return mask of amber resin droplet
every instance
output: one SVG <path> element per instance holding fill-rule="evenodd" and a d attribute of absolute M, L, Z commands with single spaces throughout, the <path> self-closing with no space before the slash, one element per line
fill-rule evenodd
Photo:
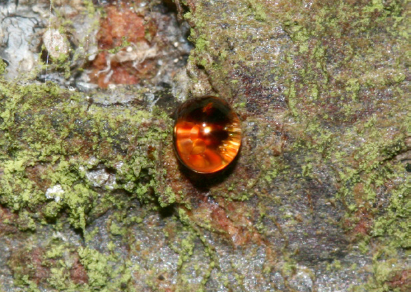
<path fill-rule="evenodd" d="M 214 173 L 223 169 L 233 161 L 238 153 L 241 145 L 241 134 L 240 121 L 237 115 L 231 108 L 226 101 L 216 97 L 210 96 L 188 100 L 176 111 L 176 120 L 174 128 L 174 145 L 176 153 L 180 161 L 187 167 L 193 171 L 199 173 Z"/>

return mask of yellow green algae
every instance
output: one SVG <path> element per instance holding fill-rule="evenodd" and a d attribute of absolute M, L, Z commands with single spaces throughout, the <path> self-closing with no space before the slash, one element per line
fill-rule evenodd
<path fill-rule="evenodd" d="M 175 202 L 175 195 L 170 187 L 159 186 L 165 173 L 160 169 L 159 160 L 164 148 L 169 146 L 172 120 L 162 110 L 139 107 L 122 107 L 114 106 L 108 109 L 99 105 L 89 105 L 84 95 L 61 88 L 53 83 L 22 85 L 1 80 L 1 124 L 0 155 L 1 161 L 0 196 L 1 204 L 11 209 L 19 215 L 17 225 L 21 231 L 36 231 L 38 224 L 48 225 L 58 232 L 64 230 L 68 222 L 75 229 L 79 229 L 87 242 L 92 241 L 96 233 L 86 231 L 87 226 L 108 210 L 115 211 L 107 226 L 113 236 L 126 236 L 130 227 L 142 222 L 145 215 L 133 216 L 127 211 L 132 201 L 136 199 L 143 204 L 142 210 L 158 210 Z M 45 249 L 50 249 L 46 255 L 41 254 L 41 260 L 47 273 L 37 275 L 34 269 L 20 268 L 22 257 L 14 257 L 9 262 L 17 286 L 24 286 L 30 291 L 38 291 L 38 286 L 46 286 L 59 290 L 77 290 L 81 286 L 82 291 L 110 291 L 127 288 L 130 270 L 135 270 L 137 266 L 125 263 L 119 267 L 118 262 L 124 262 L 112 254 L 106 254 L 89 247 L 75 248 L 57 239 L 47 243 Z M 78 256 L 87 273 L 88 283 L 76 284 L 70 276 L 70 265 L 65 263 L 69 249 Z M 95 187 L 85 173 L 101 168 L 116 174 L 115 185 Z M 184 271 L 184 262 L 190 255 L 185 253 L 193 248 L 187 237 L 174 252 L 181 254 L 180 268 Z M 28 254 L 24 261 L 32 261 L 30 250 L 22 254 Z M 186 283 L 182 283 L 181 287 L 192 287 Z M 58 191 L 49 193 L 56 185 Z M 117 262 L 115 269 L 110 262 Z"/>
<path fill-rule="evenodd" d="M 79 96 L 68 91 L 62 90 L 52 83 L 10 87 L 10 84 L 3 83 L 4 91 L 1 129 L 3 138 L 1 142 L 3 163 L 2 188 L 2 201 L 16 211 L 25 208 L 32 209 L 51 200 L 44 196 L 44 190 L 58 184 L 62 189 L 61 198 L 53 200 L 62 204 L 61 208 L 68 208 L 74 213 L 70 213 L 74 225 L 79 228 L 84 228 L 84 212 L 96 204 L 97 194 L 85 182 L 85 171 L 102 163 L 107 167 L 115 167 L 119 164 L 119 181 L 124 180 L 124 188 L 142 198 L 151 186 L 155 188 L 154 180 L 148 179 L 147 183 L 139 186 L 139 176 L 156 177 L 156 171 L 151 169 L 149 174 L 141 174 L 142 170 L 155 167 L 155 162 L 148 159 L 145 152 L 143 157 L 135 153 L 147 151 L 148 146 L 156 147 L 168 135 L 170 120 L 165 116 L 152 122 L 153 114 L 142 110 L 125 109 L 110 111 L 109 116 L 104 108 L 93 106 L 87 110 L 88 103 L 79 103 Z M 26 170 L 31 167 L 37 167 L 34 180 L 29 178 Z M 142 123 L 152 123 L 149 131 L 139 132 Z M 113 188 L 122 188 L 120 184 Z M 107 199 L 101 198 L 102 203 Z M 79 125 L 83 126 L 80 130 Z"/>
<path fill-rule="evenodd" d="M 136 198 L 148 204 L 154 202 L 150 208 L 154 208 L 157 200 L 161 173 L 154 158 L 149 158 L 147 154 L 148 147 L 154 148 L 154 156 L 162 152 L 160 144 L 169 136 L 171 120 L 162 112 L 134 108 L 108 109 L 88 104 L 82 96 L 69 90 L 62 89 L 53 83 L 22 85 L 1 80 L 0 149 L 0 202 L 19 214 L 17 222 L 20 230 L 36 231 L 36 222 L 51 224 L 58 230 L 63 227 L 59 221 L 65 222 L 65 217 L 72 227 L 80 229 L 84 232 L 88 221 L 113 208 L 122 208 L 129 201 Z M 94 250 L 87 248 L 78 251 L 82 263 L 88 272 L 89 286 L 82 291 L 92 290 L 99 287 L 104 291 L 113 291 L 123 280 L 112 283 L 108 275 L 125 275 L 121 270 L 112 271 L 107 263 L 108 258 Z M 86 172 L 100 166 L 116 169 L 116 182 L 111 189 L 102 189 L 97 191 L 86 177 Z M 70 288 L 73 282 L 57 283 L 59 278 L 57 270 L 53 267 L 49 285 L 57 289 Z M 20 275 L 22 280 L 15 282 L 33 287 L 33 282 L 28 279 L 23 283 L 24 275 Z M 59 192 L 46 195 L 48 189 L 58 185 Z M 111 231 L 115 234 L 122 234 L 118 229 L 113 223 Z M 116 190 L 125 190 L 125 195 L 112 195 Z M 18 270 L 14 270 L 16 279 L 20 278 Z"/>
<path fill-rule="evenodd" d="M 237 107 L 241 116 L 247 116 L 247 122 L 260 124 L 256 134 L 254 129 L 246 130 L 245 136 L 255 135 L 257 150 L 243 149 L 243 160 L 248 159 L 259 173 L 251 179 L 253 188 L 246 189 L 249 199 L 254 192 L 267 205 L 278 204 L 278 195 L 287 190 L 286 181 L 298 188 L 290 177 L 313 180 L 321 184 L 331 184 L 335 190 L 328 203 L 340 202 L 345 206 L 344 219 L 338 224 L 354 239 L 354 246 L 379 246 L 377 250 L 393 246 L 402 254 L 410 248 L 411 231 L 409 223 L 411 214 L 409 174 L 401 157 L 409 157 L 411 125 L 409 90 L 409 83 L 406 79 L 409 57 L 405 53 L 409 48 L 409 22 L 406 18 L 406 1 L 365 1 L 360 4 L 343 1 L 327 1 L 318 3 L 295 1 L 279 1 L 275 4 L 262 1 L 228 2 L 221 5 L 210 5 L 201 0 L 186 16 L 193 28 L 191 38 L 197 44 L 188 61 L 197 65 L 188 67 L 206 71 L 203 88 L 210 84 L 214 92 L 244 106 Z M 388 276 L 375 271 L 362 289 L 376 291 L 389 291 Z M 300 162 L 301 172 L 297 172 L 282 155 L 268 157 L 269 149 L 281 150 L 284 143 L 284 154 L 295 155 Z M 387 268 L 386 261 L 398 259 L 399 263 L 405 256 L 391 253 L 375 259 L 373 265 L 377 271 L 380 264 Z M 282 124 L 287 141 L 271 138 L 276 124 Z M 255 17 L 255 4 L 265 6 L 264 17 Z M 369 219 L 366 233 L 359 227 L 364 216 Z M 215 9 L 219 13 L 218 21 L 206 21 Z M 410 269 L 405 264 L 399 264 L 391 272 Z M 297 192 L 289 191 L 289 195 L 304 201 Z M 324 181 L 323 170 L 330 174 L 329 181 Z M 362 248 L 365 254 L 372 254 L 377 251 Z M 238 196 L 241 191 L 239 187 L 231 192 Z M 251 8 L 251 14 L 246 14 L 247 8 Z M 264 188 L 272 190 L 264 194 Z M 394 287 L 399 291 L 404 288 Z"/>
<path fill-rule="evenodd" d="M 411 126 L 410 107 L 405 52 L 409 44 L 407 23 L 404 19 L 404 1 L 366 1 L 360 5 L 344 2 L 303 3 L 299 1 L 279 1 L 279 5 L 266 8 L 267 1 L 230 1 L 215 7 L 200 0 L 185 16 L 192 27 L 190 38 L 196 46 L 189 57 L 189 75 L 192 81 L 191 94 L 215 93 L 228 99 L 237 109 L 244 122 L 245 143 L 236 169 L 233 173 L 209 188 L 208 195 L 219 204 L 233 224 L 228 227 L 246 230 L 238 236 L 269 244 L 264 238 L 280 237 L 292 243 L 294 230 L 307 228 L 306 237 L 318 211 L 327 227 L 332 226 L 353 242 L 344 244 L 370 258 L 372 269 L 367 281 L 352 291 L 406 291 L 389 285 L 394 274 L 406 269 L 401 263 L 410 246 L 410 180 L 403 161 L 397 158 L 409 150 Z M 215 222 L 209 210 L 214 204 L 197 206 L 201 200 L 184 184 L 178 193 L 169 182 L 180 173 L 178 169 L 168 172 L 159 163 L 160 157 L 168 163 L 173 159 L 166 151 L 170 146 L 171 120 L 160 108 L 149 109 L 139 105 L 128 107 L 89 105 L 82 94 L 61 88 L 51 83 L 27 85 L 0 80 L 0 202 L 18 214 L 18 228 L 25 232 L 35 232 L 40 224 L 62 230 L 67 222 L 82 233 L 86 241 L 92 241 L 100 230 L 86 232 L 86 227 L 107 211 L 113 211 L 107 227 L 110 233 L 109 253 L 86 247 L 69 247 L 57 238 L 48 244 L 49 250 L 43 257 L 45 265 L 52 265 L 47 282 L 36 283 L 30 269 L 18 269 L 19 259 L 9 261 L 17 284 L 35 292 L 41 284 L 60 290 L 74 291 L 80 287 L 67 274 L 68 267 L 64 255 L 70 248 L 78 257 L 89 278 L 82 291 L 132 290 L 131 274 L 139 272 L 138 265 L 118 259 L 114 242 L 117 237 L 131 246 L 131 253 L 138 255 L 143 244 L 130 237 L 127 231 L 141 223 L 149 212 L 162 210 L 172 204 L 176 211 L 163 229 L 171 249 L 178 255 L 178 291 L 207 290 L 207 283 L 213 270 L 227 289 L 245 289 L 244 276 L 234 262 L 228 272 L 222 268 L 214 247 L 209 243 L 209 232 L 232 243 L 230 231 Z M 284 244 L 271 251 L 281 260 L 268 261 L 264 269 L 281 273 L 288 288 L 300 262 L 306 263 L 303 253 Z M 314 203 L 299 217 L 289 211 L 319 193 L 329 196 L 323 201 L 339 210 L 342 218 L 333 217 Z M 116 184 L 96 188 L 85 174 L 97 168 L 116 173 Z M 356 269 L 331 252 L 324 257 L 334 259 L 325 269 L 339 272 L 343 269 Z M 142 213 L 131 217 L 127 211 L 135 198 L 142 203 Z M 203 276 L 201 283 L 190 284 L 190 272 L 192 268 Z M 153 274 L 146 284 L 156 291 L 159 286 Z M 203 263 L 191 262 L 198 249 L 203 255 Z M 57 186 L 62 189 L 46 197 L 47 189 Z M 358 228 L 366 216 L 368 227 Z M 59 259 L 56 263 L 47 263 L 47 259 Z M 229 280 L 228 273 L 237 280 Z M 217 20 L 209 21 L 214 14 Z M 113 262 L 123 263 L 114 267 Z"/>

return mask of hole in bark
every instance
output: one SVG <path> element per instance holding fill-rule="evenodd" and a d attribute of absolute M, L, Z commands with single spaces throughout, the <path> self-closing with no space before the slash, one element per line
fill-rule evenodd
<path fill-rule="evenodd" d="M 174 213 L 174 204 L 168 206 L 167 207 L 161 208 L 159 210 L 160 216 L 163 218 L 171 217 Z"/>

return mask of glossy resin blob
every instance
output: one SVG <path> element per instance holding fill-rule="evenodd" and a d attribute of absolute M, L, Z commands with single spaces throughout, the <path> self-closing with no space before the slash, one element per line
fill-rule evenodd
<path fill-rule="evenodd" d="M 193 171 L 199 173 L 214 173 L 223 169 L 227 166 L 234 160 L 240 149 L 241 143 L 241 134 L 240 121 L 237 115 L 231 108 L 226 101 L 216 97 L 208 96 L 187 101 L 176 111 L 176 120 L 174 128 L 174 145 L 176 153 L 180 161 L 187 167 Z"/>

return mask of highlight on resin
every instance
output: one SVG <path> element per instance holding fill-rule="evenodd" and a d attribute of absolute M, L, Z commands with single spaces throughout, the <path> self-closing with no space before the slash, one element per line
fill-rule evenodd
<path fill-rule="evenodd" d="M 231 108 L 227 102 L 219 98 L 212 96 L 207 96 L 186 101 L 176 112 L 176 119 L 174 129 L 174 146 L 177 156 L 182 163 L 184 165 L 194 172 L 207 174 L 217 172 L 225 168 L 232 163 L 240 150 L 241 142 L 241 132 L 240 121 L 237 115 Z"/>

